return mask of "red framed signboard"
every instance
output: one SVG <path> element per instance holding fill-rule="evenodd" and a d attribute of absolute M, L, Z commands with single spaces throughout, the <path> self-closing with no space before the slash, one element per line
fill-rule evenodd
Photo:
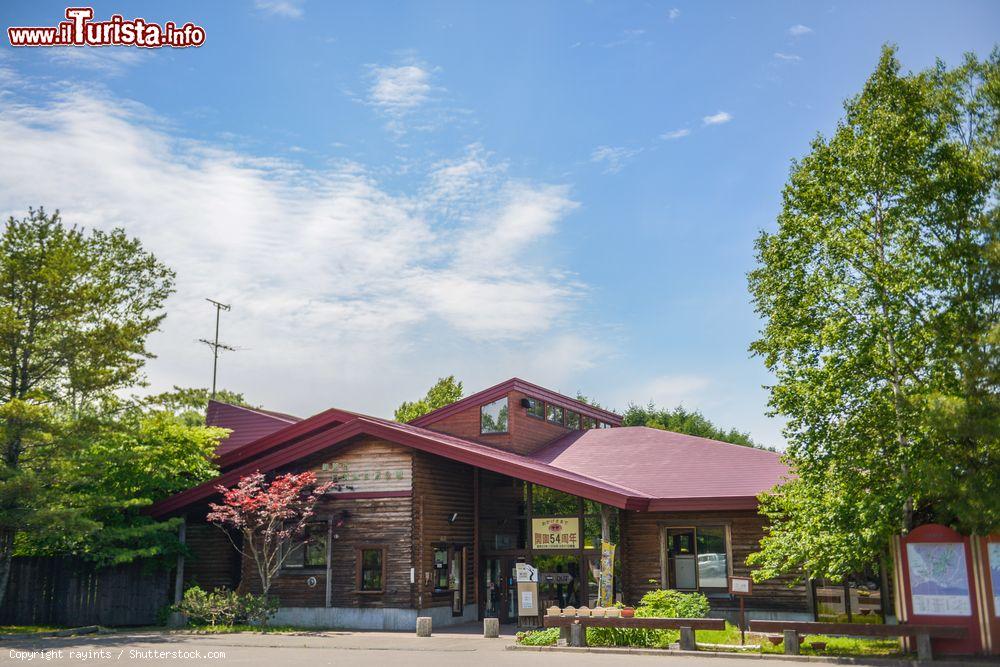
<path fill-rule="evenodd" d="M 989 653 L 995 655 L 1000 655 L 1000 535 L 991 535 L 986 537 L 974 538 L 973 542 L 978 551 L 979 571 L 978 583 L 982 601 L 982 621 L 984 636 L 983 648 Z"/>
<path fill-rule="evenodd" d="M 979 619 L 979 603 L 973 579 L 974 567 L 970 539 L 943 525 L 930 524 L 918 527 L 900 539 L 899 555 L 907 622 L 967 627 L 968 635 L 962 639 L 933 639 L 934 652 L 946 655 L 973 655 L 981 650 Z"/>

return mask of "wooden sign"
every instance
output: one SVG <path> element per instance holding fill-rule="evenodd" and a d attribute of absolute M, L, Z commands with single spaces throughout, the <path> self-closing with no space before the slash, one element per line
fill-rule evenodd
<path fill-rule="evenodd" d="M 730 594 L 742 596 L 748 596 L 752 595 L 752 579 L 749 577 L 745 577 L 729 576 L 729 590 Z"/>
<path fill-rule="evenodd" d="M 335 457 L 323 462 L 313 470 L 320 482 L 335 481 L 340 488 L 333 493 L 371 493 L 404 491 L 412 489 L 412 452 L 403 446 L 380 441 L 365 443 L 337 453 Z"/>
<path fill-rule="evenodd" d="M 579 518 L 532 518 L 532 549 L 578 549 L 580 544 L 579 529 Z"/>

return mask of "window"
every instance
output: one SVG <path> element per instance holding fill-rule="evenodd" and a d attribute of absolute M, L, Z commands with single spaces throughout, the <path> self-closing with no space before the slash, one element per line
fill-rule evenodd
<path fill-rule="evenodd" d="M 581 421 L 583 429 L 592 429 L 596 427 L 596 421 L 591 417 L 583 416 Z"/>
<path fill-rule="evenodd" d="M 284 568 L 294 569 L 315 568 L 325 568 L 327 563 L 327 542 L 328 528 L 326 523 L 307 523 L 303 535 L 299 541 L 289 547 L 291 551 L 282 566 Z"/>
<path fill-rule="evenodd" d="M 563 423 L 563 409 L 562 407 L 549 404 L 546 404 L 546 420 L 551 423 L 562 425 Z"/>
<path fill-rule="evenodd" d="M 666 569 L 667 583 L 668 587 L 683 590 L 714 589 L 726 590 L 728 586 L 729 562 L 727 531 L 726 526 L 699 526 L 701 527 L 665 528 L 666 554 L 667 558 Z"/>
<path fill-rule="evenodd" d="M 364 547 L 357 550 L 357 592 L 364 593 L 381 593 L 384 589 L 385 562 L 384 555 L 384 547 Z"/>
<path fill-rule="evenodd" d="M 598 424 L 598 428 L 603 429 L 607 429 L 612 427 L 610 423 L 604 422 L 599 422 Z"/>
<path fill-rule="evenodd" d="M 507 433 L 508 429 L 508 399 L 505 397 L 491 403 L 481 406 L 481 434 L 503 433 Z"/>
<path fill-rule="evenodd" d="M 526 410 L 527 415 L 533 417 L 540 419 L 544 419 L 544 405 L 542 401 L 531 398 L 527 398 L 528 406 Z"/>
<path fill-rule="evenodd" d="M 580 428 L 580 414 L 572 411 L 566 411 L 566 420 L 565 424 L 567 428 L 576 430 Z"/>

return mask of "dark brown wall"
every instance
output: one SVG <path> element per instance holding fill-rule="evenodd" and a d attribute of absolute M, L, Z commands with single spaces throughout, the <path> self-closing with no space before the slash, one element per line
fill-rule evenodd
<path fill-rule="evenodd" d="M 335 471 L 322 469 L 322 464 L 334 462 L 346 465 L 348 472 L 356 478 L 345 481 L 339 489 L 341 493 L 366 493 L 409 494 L 403 497 L 357 498 L 327 498 L 316 507 L 315 520 L 325 521 L 332 516 L 335 523 L 343 520 L 343 525 L 335 526 L 332 552 L 331 607 L 388 607 L 407 608 L 413 605 L 409 576 L 413 553 L 413 500 L 412 495 L 413 449 L 378 439 L 364 437 L 338 448 L 319 453 L 296 463 L 288 471 L 314 470 L 321 480 L 331 478 Z M 326 606 L 326 568 L 305 569 L 285 569 L 273 580 L 271 593 L 277 596 L 283 606 Z M 362 546 L 385 547 L 385 584 L 383 593 L 359 593 L 356 589 L 357 549 Z M 244 584 L 249 591 L 260 592 L 259 578 L 250 559 L 244 559 L 243 568 Z M 403 471 L 402 477 L 384 475 L 385 471 Z M 316 578 L 317 584 L 310 588 L 306 582 L 311 576 Z"/>
<path fill-rule="evenodd" d="M 185 559 L 184 572 L 185 586 L 196 585 L 207 591 L 223 587 L 233 590 L 239 585 L 240 568 L 239 557 L 230 540 L 221 528 L 199 521 L 189 520 L 185 530 L 185 541 L 192 554 Z"/>
<path fill-rule="evenodd" d="M 521 399 L 532 396 L 512 390 L 508 395 L 509 417 L 508 434 L 484 435 L 480 433 L 480 405 L 474 406 L 427 426 L 428 429 L 472 440 L 502 449 L 522 454 L 529 454 L 569 432 L 569 429 L 527 415 L 526 409 L 520 406 Z"/>
<path fill-rule="evenodd" d="M 466 604 L 473 604 L 475 596 L 474 499 L 473 467 L 421 452 L 414 452 L 414 551 L 418 584 L 417 591 L 421 608 L 452 605 L 450 594 L 434 594 L 431 581 L 433 574 L 433 552 L 435 543 L 447 543 L 467 547 L 465 573 Z M 456 511 L 459 515 L 455 523 L 449 523 L 448 519 Z"/>
<path fill-rule="evenodd" d="M 663 512 L 624 512 L 623 549 L 624 589 L 627 602 L 635 604 L 643 594 L 658 585 L 648 583 L 650 579 L 659 581 L 661 577 L 661 550 L 660 537 L 662 526 L 729 525 L 731 533 L 732 571 L 733 576 L 749 576 L 750 571 L 746 563 L 747 556 L 756 549 L 763 534 L 764 518 L 754 511 L 732 512 L 669 513 Z M 810 611 L 805 588 L 802 584 L 789 588 L 792 577 L 787 576 L 754 585 L 754 595 L 746 600 L 748 608 L 803 612 Z M 725 600 L 712 600 L 713 607 L 724 608 L 736 606 L 736 602 Z"/>

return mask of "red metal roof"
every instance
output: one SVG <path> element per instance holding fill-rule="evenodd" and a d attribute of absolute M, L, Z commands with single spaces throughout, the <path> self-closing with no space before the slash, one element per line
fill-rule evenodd
<path fill-rule="evenodd" d="M 579 413 L 619 427 L 623 418 L 616 413 L 596 407 L 515 377 L 471 395 L 460 400 L 426 414 L 409 422 L 413 426 L 425 427 L 435 422 L 474 406 L 491 402 L 513 390 L 520 391 L 532 397 L 566 407 Z"/>
<path fill-rule="evenodd" d="M 621 508 L 643 511 L 755 509 L 758 494 L 782 482 L 790 474 L 777 453 L 646 427 L 623 427 L 572 432 L 528 456 L 422 428 L 422 424 L 431 423 L 458 410 L 516 389 L 548 401 L 552 396 L 595 418 L 620 425 L 620 417 L 514 378 L 407 424 L 336 409 L 327 410 L 309 418 L 283 426 L 251 442 L 246 442 L 218 457 L 221 474 L 217 478 L 154 504 L 148 512 L 156 518 L 170 515 L 215 496 L 217 485 L 232 486 L 245 474 L 275 470 L 317 452 L 342 445 L 359 436 L 371 436 Z"/>
<path fill-rule="evenodd" d="M 230 429 L 232 433 L 219 444 L 215 456 L 220 456 L 246 445 L 300 420 L 300 418 L 281 413 L 235 405 L 210 400 L 206 412 L 206 425 Z"/>
<path fill-rule="evenodd" d="M 290 445 L 278 448 L 255 460 L 227 471 L 214 479 L 155 503 L 148 511 L 155 518 L 165 517 L 216 495 L 218 485 L 232 486 L 244 475 L 259 471 L 269 472 L 316 452 L 342 444 L 358 436 L 373 436 L 488 470 L 508 475 L 626 509 L 644 509 L 650 499 L 635 490 L 556 468 L 528 457 L 420 428 L 367 416 L 358 416 L 350 421 Z"/>
<path fill-rule="evenodd" d="M 782 482 L 788 475 L 788 470 L 777 453 L 643 426 L 573 432 L 534 453 L 533 458 L 548 465 L 592 479 L 609 481 L 632 488 L 651 498 L 648 510 L 723 509 L 754 508 L 757 494 Z"/>

